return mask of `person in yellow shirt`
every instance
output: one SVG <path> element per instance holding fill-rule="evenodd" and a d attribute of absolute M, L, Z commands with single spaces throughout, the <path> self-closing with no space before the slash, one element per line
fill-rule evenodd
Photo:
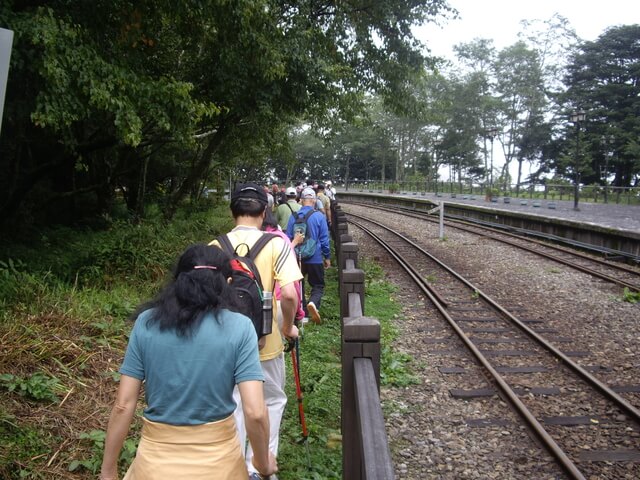
<path fill-rule="evenodd" d="M 266 336 L 266 340 L 259 353 L 262 370 L 265 377 L 264 390 L 265 403 L 269 412 L 270 430 L 269 450 L 277 457 L 280 424 L 287 400 L 285 390 L 285 371 L 283 337 L 287 340 L 293 340 L 298 337 L 298 330 L 294 323 L 298 300 L 294 282 L 302 279 L 302 274 L 287 242 L 279 236 L 271 239 L 256 257 L 255 264 L 260 274 L 263 287 L 269 292 L 277 280 L 281 289 L 280 306 L 282 310 L 282 327 L 278 329 L 277 318 L 277 306 L 274 296 L 272 333 Z M 263 233 L 261 229 L 268 203 L 267 195 L 262 187 L 253 183 L 239 184 L 231 195 L 230 209 L 236 225 L 227 235 L 238 255 L 247 255 L 250 249 Z M 234 396 L 237 406 L 234 414 L 242 448 L 250 474 L 258 474 L 251 463 L 253 453 L 250 445 L 246 445 L 246 432 L 241 400 L 236 390 Z M 220 247 L 216 239 L 209 244 Z"/>

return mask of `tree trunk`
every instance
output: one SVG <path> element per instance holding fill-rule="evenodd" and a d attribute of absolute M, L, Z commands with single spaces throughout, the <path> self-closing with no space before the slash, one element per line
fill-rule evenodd
<path fill-rule="evenodd" d="M 347 188 L 348 189 L 349 176 L 350 172 L 349 173 L 350 167 L 350 157 L 348 154 L 346 157 L 345 173 L 344 178 L 345 185 Z"/>
<path fill-rule="evenodd" d="M 206 171 L 209 167 L 212 158 L 215 153 L 221 144 L 223 139 L 223 132 L 221 127 L 217 133 L 210 138 L 207 146 L 195 163 L 188 175 L 181 184 L 171 196 L 164 214 L 167 220 L 171 219 L 175 214 L 180 202 L 191 190 L 196 182 L 200 181 Z"/>
<path fill-rule="evenodd" d="M 136 218 L 140 219 L 144 218 L 145 206 L 145 199 L 146 187 L 147 175 L 148 169 L 149 157 L 145 157 L 143 161 L 141 172 L 139 178 L 139 185 L 137 194 L 136 207 L 135 214 L 136 212 Z"/>
<path fill-rule="evenodd" d="M 522 170 L 522 166 L 524 159 L 518 158 L 518 172 L 516 186 L 516 196 L 519 195 L 520 184 L 521 180 Z"/>

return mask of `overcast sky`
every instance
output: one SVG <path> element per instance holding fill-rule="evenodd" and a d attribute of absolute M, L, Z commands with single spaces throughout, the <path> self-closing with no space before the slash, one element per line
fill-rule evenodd
<path fill-rule="evenodd" d="M 415 33 L 431 50 L 433 54 L 453 59 L 452 47 L 459 43 L 468 42 L 476 38 L 492 38 L 498 50 L 516 42 L 521 20 L 549 20 L 555 12 L 567 18 L 579 37 L 585 40 L 595 40 L 607 27 L 616 25 L 640 23 L 640 0 L 448 0 L 449 4 L 458 10 L 460 19 L 448 21 L 440 27 L 432 24 L 416 29 Z"/>
<path fill-rule="evenodd" d="M 452 47 L 457 44 L 469 42 L 476 38 L 493 39 L 495 47 L 499 50 L 516 42 L 521 20 L 549 20 L 556 13 L 566 18 L 579 37 L 584 40 L 595 40 L 610 26 L 634 24 L 640 24 L 640 0 L 448 0 L 449 4 L 459 12 L 459 19 L 440 22 L 441 26 L 431 24 L 418 28 L 413 32 L 430 49 L 432 54 L 455 60 Z M 494 166 L 499 167 L 505 162 L 498 143 L 496 140 Z M 514 183 L 517 175 L 517 162 L 513 162 L 510 169 Z M 527 163 L 523 168 L 523 180 L 531 171 L 531 166 Z M 448 170 L 441 169 L 441 178 L 448 179 Z"/>

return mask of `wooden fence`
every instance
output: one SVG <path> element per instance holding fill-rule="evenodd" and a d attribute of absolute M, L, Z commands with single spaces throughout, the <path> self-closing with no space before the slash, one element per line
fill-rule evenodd
<path fill-rule="evenodd" d="M 358 269 L 358 246 L 349 234 L 345 215 L 338 205 L 332 205 L 333 221 L 332 230 L 339 273 L 339 279 L 342 346 L 342 405 L 341 414 L 342 422 L 343 474 L 341 478 L 351 480 L 394 480 L 394 470 L 389 449 L 379 394 L 380 380 L 380 324 L 377 319 L 365 316 L 365 278 L 363 270 Z"/>

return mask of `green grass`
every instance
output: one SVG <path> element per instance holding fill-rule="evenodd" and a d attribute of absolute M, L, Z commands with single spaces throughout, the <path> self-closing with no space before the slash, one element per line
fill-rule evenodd
<path fill-rule="evenodd" d="M 341 357 L 339 303 L 336 267 L 326 270 L 325 281 L 326 287 L 321 306 L 322 324 L 318 325 L 310 323 L 304 328 L 299 344 L 300 354 L 300 375 L 304 412 L 309 435 L 305 446 L 299 414 L 293 372 L 291 365 L 291 353 L 286 354 L 287 370 L 287 380 L 286 391 L 289 398 L 282 425 L 279 456 L 281 472 L 277 476 L 283 480 L 306 479 L 341 479 L 341 442 L 340 427 Z"/>
<path fill-rule="evenodd" d="M 622 299 L 623 301 L 635 304 L 640 302 L 640 292 L 635 292 L 630 290 L 629 288 L 625 287 Z"/>
<path fill-rule="evenodd" d="M 304 400 L 304 412 L 309 432 L 308 447 L 309 457 L 303 441 L 290 358 L 287 353 L 287 392 L 289 400 L 283 420 L 279 454 L 281 471 L 277 477 L 283 480 L 306 479 L 341 479 L 342 438 L 340 428 L 341 402 L 341 359 L 339 301 L 336 267 L 326 273 L 326 288 L 322 303 L 322 315 L 323 321 L 322 325 L 307 324 L 300 344 L 301 382 Z M 413 361 L 410 356 L 396 351 L 392 345 L 398 334 L 394 322 L 399 317 L 401 309 L 394 299 L 395 287 L 384 279 L 384 272 L 380 266 L 364 258 L 359 261 L 359 267 L 364 270 L 366 279 L 365 312 L 375 312 L 375 316 L 381 323 L 381 384 L 391 386 L 407 386 L 418 381 L 411 371 Z"/>
<path fill-rule="evenodd" d="M 42 479 L 47 478 L 38 473 L 38 464 L 33 459 L 43 458 L 51 453 L 52 446 L 59 441 L 60 437 L 53 437 L 45 431 L 34 426 L 27 425 L 0 406 L 0 436 L 2 440 L 0 450 L 0 471 L 3 479 L 23 478 Z"/>
<path fill-rule="evenodd" d="M 377 318 L 381 324 L 381 346 L 382 350 L 381 361 L 381 385 L 392 386 L 406 386 L 417 383 L 418 379 L 412 372 L 412 357 L 395 349 L 394 342 L 398 335 L 398 330 L 395 324 L 401 312 L 401 308 L 394 298 L 396 287 L 385 279 L 383 270 L 380 266 L 364 257 L 359 260 L 359 266 L 365 273 L 366 284 L 365 299 L 365 315 Z"/>

